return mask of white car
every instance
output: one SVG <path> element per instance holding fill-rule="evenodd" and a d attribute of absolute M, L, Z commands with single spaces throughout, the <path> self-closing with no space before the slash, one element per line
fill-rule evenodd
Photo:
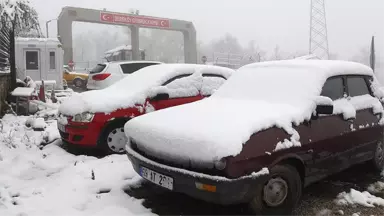
<path fill-rule="evenodd" d="M 137 71 L 142 68 L 153 65 L 162 64 L 161 62 L 153 61 L 123 61 L 119 62 L 108 62 L 99 64 L 90 71 L 87 83 L 87 89 L 92 90 L 103 89 L 109 86 L 127 76 Z"/>

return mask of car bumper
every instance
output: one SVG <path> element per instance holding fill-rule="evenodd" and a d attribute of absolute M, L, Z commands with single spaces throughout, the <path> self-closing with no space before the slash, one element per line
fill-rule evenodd
<path fill-rule="evenodd" d="M 99 136 L 101 129 L 99 125 L 91 123 L 85 123 L 81 124 L 69 124 L 65 125 L 65 131 L 59 129 L 59 132 L 62 139 L 63 140 L 71 144 L 76 145 L 87 146 L 91 147 L 92 146 L 96 147 Z"/>
<path fill-rule="evenodd" d="M 173 190 L 171 191 L 182 193 L 198 199 L 213 203 L 225 205 L 248 203 L 254 196 L 258 186 L 265 181 L 266 176 L 246 176 L 236 179 L 229 179 L 224 177 L 212 176 L 187 170 L 164 165 L 144 157 L 128 146 L 127 145 L 126 152 L 128 157 L 135 171 L 140 174 L 140 167 L 144 167 L 151 170 L 167 176 L 173 178 Z M 202 185 L 208 185 L 209 188 L 215 187 L 215 191 L 212 192 L 202 189 Z"/>

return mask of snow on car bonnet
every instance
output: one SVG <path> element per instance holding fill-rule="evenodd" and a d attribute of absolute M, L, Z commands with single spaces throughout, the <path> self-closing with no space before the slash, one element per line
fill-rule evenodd
<path fill-rule="evenodd" d="M 207 164 L 227 156 L 236 155 L 241 152 L 243 144 L 256 132 L 275 126 L 283 128 L 292 138 L 281 143 L 276 143 L 276 151 L 285 147 L 300 146 L 300 137 L 296 130 L 292 127 L 292 123 L 298 124 L 311 117 L 326 79 L 332 76 L 344 74 L 358 74 L 374 76 L 371 69 L 362 65 L 348 62 L 315 60 L 292 60 L 287 61 L 260 63 L 244 66 L 234 73 L 210 98 L 190 104 L 171 108 L 141 116 L 130 121 L 125 126 L 125 134 L 136 142 L 139 148 L 151 155 L 167 159 L 172 158 L 189 164 L 200 163 Z"/>
<path fill-rule="evenodd" d="M 138 104 L 143 104 L 147 98 L 155 95 L 160 88 L 155 89 L 154 87 L 158 87 L 171 78 L 180 75 L 197 73 L 197 75 L 203 73 L 217 74 L 225 77 L 229 77 L 233 70 L 225 68 L 213 66 L 186 64 L 162 64 L 145 67 L 128 76 L 116 83 L 102 90 L 96 90 L 75 94 L 70 98 L 63 102 L 59 109 L 59 112 L 66 115 L 74 115 L 86 112 L 96 113 L 97 112 L 102 112 L 109 113 L 118 109 L 132 107 Z"/>

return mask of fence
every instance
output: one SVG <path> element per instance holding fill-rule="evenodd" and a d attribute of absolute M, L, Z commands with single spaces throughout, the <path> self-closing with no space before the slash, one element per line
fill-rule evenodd
<path fill-rule="evenodd" d="M 7 106 L 5 103 L 6 100 L 9 93 L 11 80 L 10 73 L 6 73 L 2 72 L 0 74 L 0 116 L 3 116 L 6 110 Z"/>

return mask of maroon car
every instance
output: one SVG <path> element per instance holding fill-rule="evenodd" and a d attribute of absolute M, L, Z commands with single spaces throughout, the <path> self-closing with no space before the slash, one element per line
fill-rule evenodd
<path fill-rule="evenodd" d="M 355 164 L 370 161 L 375 168 L 382 170 L 384 165 L 383 138 L 383 106 L 381 102 L 383 94 L 371 69 L 361 64 L 341 61 L 309 60 L 291 60 L 285 61 L 260 63 L 248 65 L 241 68 L 209 98 L 201 101 L 168 109 L 133 119 L 125 125 L 125 132 L 129 140 L 126 150 L 135 170 L 145 179 L 155 184 L 173 191 L 184 193 L 196 198 L 211 202 L 223 204 L 248 203 L 254 212 L 264 214 L 281 214 L 290 213 L 299 201 L 303 187 Z"/>

